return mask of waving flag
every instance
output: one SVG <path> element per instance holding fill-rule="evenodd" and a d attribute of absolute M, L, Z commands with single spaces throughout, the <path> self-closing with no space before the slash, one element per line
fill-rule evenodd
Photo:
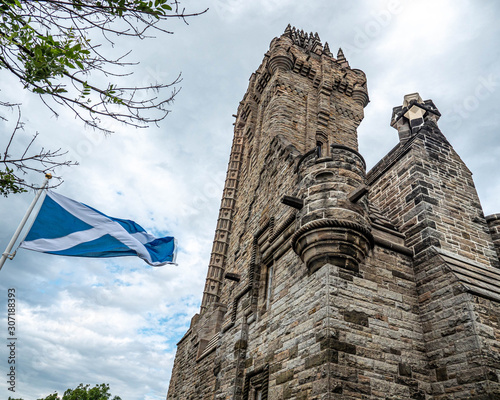
<path fill-rule="evenodd" d="M 175 239 L 171 237 L 156 238 L 148 233 L 140 226 L 132 221 L 110 217 L 88 206 L 51 191 L 47 191 L 47 195 L 31 228 L 20 247 L 27 249 L 51 254 L 82 257 L 103 257 L 138 256 L 150 265 L 157 266 L 175 262 Z"/>

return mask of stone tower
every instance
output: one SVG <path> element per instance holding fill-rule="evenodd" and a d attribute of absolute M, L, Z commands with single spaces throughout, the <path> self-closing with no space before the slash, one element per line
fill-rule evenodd
<path fill-rule="evenodd" d="M 363 157 L 358 153 L 357 132 L 368 98 L 365 73 L 351 68 L 340 49 L 335 59 L 326 42 L 323 46 L 317 34 L 308 34 L 289 26 L 279 38 L 274 38 L 259 68 L 251 77 L 248 89 L 238 109 L 230 160 L 200 312 L 178 344 L 167 400 L 364 399 L 399 400 L 500 399 L 499 375 L 500 361 L 500 274 L 498 253 L 500 249 L 500 215 L 484 217 L 470 172 L 438 128 L 439 111 L 431 100 L 423 101 L 417 93 L 405 96 L 403 105 L 393 109 L 391 125 L 398 131 L 400 142 L 367 174 Z"/>

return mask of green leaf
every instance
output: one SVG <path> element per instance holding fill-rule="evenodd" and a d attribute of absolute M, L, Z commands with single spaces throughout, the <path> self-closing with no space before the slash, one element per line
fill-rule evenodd
<path fill-rule="evenodd" d="M 7 167 L 5 171 L 0 171 L 0 195 L 6 197 L 10 194 L 14 194 L 19 193 L 26 192 L 28 191 L 18 184 L 23 181 L 19 179 L 13 174 L 13 170 Z"/>

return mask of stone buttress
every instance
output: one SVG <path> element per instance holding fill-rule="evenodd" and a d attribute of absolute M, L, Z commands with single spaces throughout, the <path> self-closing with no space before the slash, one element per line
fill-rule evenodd
<path fill-rule="evenodd" d="M 441 115 L 431 100 L 423 101 L 418 93 L 405 96 L 402 106 L 394 108 L 390 125 L 398 130 L 400 143 L 369 172 L 367 181 L 370 186 L 370 201 L 378 206 L 405 237 L 405 243 L 413 251 L 413 266 L 425 346 L 432 385 L 429 394 L 431 399 L 500 399 L 498 380 L 500 355 L 499 350 L 500 275 L 498 253 L 497 219 L 495 215 L 485 218 L 472 178 L 472 174 L 440 131 L 437 122 Z"/>
<path fill-rule="evenodd" d="M 500 248 L 500 215 L 484 217 L 470 173 L 436 125 L 440 115 L 432 100 L 423 101 L 418 94 L 405 96 L 403 106 L 394 108 L 391 125 L 398 130 L 400 143 L 369 172 L 358 149 L 357 129 L 369 100 L 364 72 L 351 68 L 341 49 L 334 58 L 327 43 L 323 45 L 318 35 L 288 27 L 280 37 L 273 39 L 260 67 L 251 77 L 247 91 L 237 110 L 231 154 L 200 312 L 193 317 L 190 328 L 178 344 L 167 400 L 214 399 L 254 400 L 279 399 L 375 399 L 392 400 L 497 399 L 498 394 L 500 283 L 498 252 Z"/>

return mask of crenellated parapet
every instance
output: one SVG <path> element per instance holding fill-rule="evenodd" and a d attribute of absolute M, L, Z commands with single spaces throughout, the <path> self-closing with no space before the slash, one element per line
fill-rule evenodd
<path fill-rule="evenodd" d="M 294 44 L 304 49 L 308 53 L 312 52 L 316 54 L 321 54 L 325 52 L 323 46 L 319 37 L 318 33 L 313 34 L 311 31 L 310 35 L 302 30 L 299 30 L 289 24 L 285 30 L 283 36 L 287 36 L 291 38 Z"/>
<path fill-rule="evenodd" d="M 317 33 L 305 33 L 289 25 L 281 36 L 273 39 L 261 65 L 257 71 L 251 78 L 247 93 L 242 101 L 238 115 L 245 117 L 245 110 L 252 112 L 257 121 L 262 120 L 264 125 L 254 127 L 265 136 L 273 136 L 279 131 L 302 152 L 306 152 L 320 144 L 327 150 L 331 144 L 341 144 L 357 150 L 358 146 L 356 130 L 364 115 L 363 109 L 369 101 L 365 74 L 360 70 L 351 68 L 342 50 L 338 51 L 335 59 L 327 42 L 323 45 Z"/>

